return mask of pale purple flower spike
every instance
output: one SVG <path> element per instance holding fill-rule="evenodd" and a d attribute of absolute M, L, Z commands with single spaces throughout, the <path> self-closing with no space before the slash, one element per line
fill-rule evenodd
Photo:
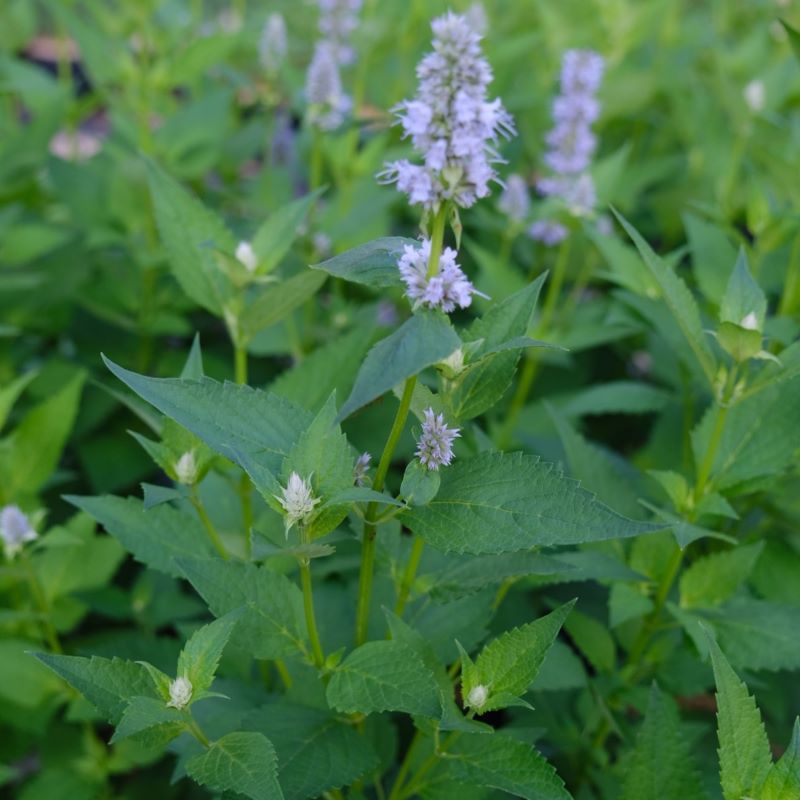
<path fill-rule="evenodd" d="M 481 51 L 479 35 L 464 16 L 449 12 L 433 21 L 433 52 L 427 54 L 417 66 L 418 90 L 414 99 L 401 102 L 395 110 L 405 133 L 423 159 L 422 165 L 405 160 L 390 162 L 378 177 L 387 183 L 396 183 L 398 189 L 408 195 L 410 202 L 435 211 L 447 199 L 462 207 L 468 207 L 489 194 L 489 183 L 497 177 L 493 164 L 501 160 L 496 150 L 498 139 L 515 133 L 513 121 L 499 99 L 488 101 L 486 93 L 493 74 Z"/>
<path fill-rule="evenodd" d="M 441 466 L 449 466 L 453 458 L 452 442 L 461 435 L 458 428 L 448 428 L 445 422 L 443 413 L 436 415 L 432 408 L 424 410 L 424 420 L 422 424 L 422 432 L 417 443 L 416 454 L 422 464 L 430 470 L 437 470 Z"/>
<path fill-rule="evenodd" d="M 431 248 L 431 241 L 425 238 L 419 247 L 406 245 L 398 264 L 401 276 L 406 285 L 406 295 L 412 302 L 415 308 L 422 306 L 450 313 L 457 307 L 466 308 L 471 304 L 473 294 L 477 292 L 456 261 L 457 255 L 456 251 L 448 247 L 444 248 L 440 256 L 438 273 L 428 278 L 427 271 Z"/>
<path fill-rule="evenodd" d="M 335 58 L 338 64 L 345 66 L 352 64 L 356 59 L 356 53 L 350 43 L 350 39 L 359 26 L 359 13 L 361 9 L 363 0 L 317 0 L 320 12 L 318 25 L 321 36 L 331 47 Z"/>
<path fill-rule="evenodd" d="M 319 41 L 316 46 L 313 57 L 307 72 L 305 90 L 306 100 L 309 106 L 308 117 L 310 122 L 323 130 L 334 130 L 341 125 L 352 106 L 351 98 L 343 91 L 338 65 L 332 45 L 326 41 Z"/>
<path fill-rule="evenodd" d="M 354 466 L 354 481 L 357 486 L 362 487 L 366 486 L 368 482 L 368 472 L 371 460 L 371 454 L 368 452 L 364 452 L 357 459 Z"/>

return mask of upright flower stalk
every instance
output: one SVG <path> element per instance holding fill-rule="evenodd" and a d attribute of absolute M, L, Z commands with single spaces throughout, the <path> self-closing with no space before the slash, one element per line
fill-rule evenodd
<path fill-rule="evenodd" d="M 457 262 L 457 251 L 443 246 L 449 211 L 470 206 L 490 193 L 489 185 L 497 176 L 493 164 L 500 160 L 496 148 L 499 138 L 514 133 L 513 121 L 499 99 L 487 99 L 487 88 L 493 74 L 481 52 L 479 35 L 465 17 L 450 13 L 433 20 L 433 51 L 424 57 L 416 69 L 419 80 L 417 96 L 398 105 L 395 110 L 405 138 L 410 139 L 422 163 L 414 163 L 407 159 L 387 163 L 378 177 L 383 183 L 395 183 L 413 205 L 422 205 L 430 235 L 417 247 L 406 247 L 397 265 L 406 287 L 406 295 L 414 308 L 425 307 L 446 313 L 469 306 L 476 290 Z M 365 516 L 356 628 L 356 644 L 366 641 L 370 606 L 376 542 L 377 503 L 369 503 Z M 449 464 L 453 457 L 451 445 L 458 432 L 431 411 L 424 424 L 418 450 L 421 462 L 431 470 Z M 381 492 L 384 486 L 391 460 L 407 419 L 417 378 L 416 374 L 406 380 L 400 403 L 376 471 L 372 489 Z M 401 612 L 422 553 L 422 540 L 414 543 L 397 603 Z"/>

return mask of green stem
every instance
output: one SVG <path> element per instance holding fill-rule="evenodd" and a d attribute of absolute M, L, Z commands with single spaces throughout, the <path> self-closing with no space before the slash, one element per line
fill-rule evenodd
<path fill-rule="evenodd" d="M 223 559 L 227 560 L 229 556 L 220 536 L 207 513 L 203 504 L 197 492 L 196 487 L 192 486 L 190 496 L 190 500 L 196 511 L 207 533 L 212 544 Z"/>
<path fill-rule="evenodd" d="M 379 510 L 378 503 L 371 502 L 367 507 L 362 548 L 356 630 L 356 642 L 358 646 L 366 640 L 372 589 L 377 530 L 375 522 Z M 382 491 L 394 451 L 404 427 L 410 409 L 413 393 L 416 383 L 416 375 L 406 380 L 402 397 L 373 481 L 373 489 L 378 492 Z"/>
<path fill-rule="evenodd" d="M 423 784 L 421 779 L 437 765 L 442 753 L 453 741 L 459 737 L 459 732 L 455 731 L 450 734 L 441 745 L 441 749 L 436 748 L 432 754 L 426 760 L 417 771 L 413 779 L 404 791 L 398 794 L 398 799 L 407 797 L 411 797 L 420 789 Z"/>
<path fill-rule="evenodd" d="M 248 358 L 246 346 L 239 344 L 234 344 L 235 356 L 235 379 L 236 383 L 242 385 L 247 384 L 248 380 Z"/>
<path fill-rule="evenodd" d="M 300 563 L 301 582 L 304 604 L 304 611 L 306 624 L 312 649 L 314 664 L 320 669 L 324 667 L 325 659 L 317 627 L 313 599 L 313 590 L 309 559 L 301 558 Z M 301 528 L 301 542 L 307 545 L 310 541 L 305 528 Z"/>
<path fill-rule="evenodd" d="M 402 579 L 395 607 L 394 612 L 398 617 L 402 616 L 407 601 L 418 569 L 424 547 L 424 540 L 420 537 L 416 537 L 413 542 L 411 552 Z"/>
<path fill-rule="evenodd" d="M 398 800 L 409 773 L 416 752 L 424 738 L 421 731 L 417 729 L 407 750 L 391 789 L 388 800 Z"/>
<path fill-rule="evenodd" d="M 320 132 L 313 126 L 312 131 L 309 185 L 309 189 L 313 192 L 321 186 L 323 173 L 323 163 L 322 140 Z"/>
<path fill-rule="evenodd" d="M 207 749 L 211 746 L 211 742 L 193 718 L 191 718 L 186 725 L 186 729 L 203 747 Z"/>
<path fill-rule="evenodd" d="M 427 277 L 430 278 L 438 273 L 441 254 L 443 249 L 445 225 L 447 217 L 448 207 L 445 202 L 440 208 L 434 217 L 430 236 L 431 246 L 427 272 Z"/>
<path fill-rule="evenodd" d="M 31 562 L 24 548 L 20 554 L 20 560 L 23 565 L 27 575 L 33 598 L 41 616 L 41 623 L 44 636 L 52 652 L 58 654 L 63 652 L 57 633 L 50 618 L 50 606 Z"/>
<path fill-rule="evenodd" d="M 779 316 L 787 316 L 793 313 L 800 301 L 800 235 L 798 235 L 794 242 L 790 255 L 785 282 L 778 309 Z"/>
<path fill-rule="evenodd" d="M 242 511 L 242 522 L 245 534 L 245 557 L 249 561 L 252 551 L 252 532 L 253 520 L 252 497 L 252 487 L 251 482 L 247 474 L 243 472 L 239 484 L 239 492 Z M 235 379 L 237 384 L 246 385 L 248 381 L 248 357 L 246 345 L 234 343 L 235 363 Z"/>

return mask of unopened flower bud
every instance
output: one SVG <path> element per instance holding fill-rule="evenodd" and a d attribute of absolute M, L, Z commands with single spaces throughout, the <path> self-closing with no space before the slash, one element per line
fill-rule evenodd
<path fill-rule="evenodd" d="M 471 689 L 467 698 L 467 704 L 472 708 L 477 710 L 483 707 L 488 699 L 489 693 L 487 687 L 481 684 L 479 684 Z"/>
<path fill-rule="evenodd" d="M 22 549 L 23 545 L 27 542 L 35 540 L 38 536 L 33 528 L 27 515 L 16 505 L 6 505 L 0 512 L 0 534 L 6 553 L 9 558 L 13 556 Z"/>
<path fill-rule="evenodd" d="M 240 241 L 235 252 L 236 259 L 250 272 L 253 272 L 256 268 L 258 264 L 258 258 L 250 242 L 244 241 Z"/>
<path fill-rule="evenodd" d="M 188 451 L 183 454 L 173 466 L 176 477 L 179 483 L 187 485 L 192 485 L 197 482 L 198 474 L 197 465 L 193 451 Z"/>
<path fill-rule="evenodd" d="M 751 311 L 742 319 L 740 323 L 740 327 L 749 330 L 759 330 L 759 325 L 757 316 L 755 312 Z"/>
<path fill-rule="evenodd" d="M 170 683 L 169 690 L 170 699 L 166 706 L 178 709 L 182 709 L 188 705 L 192 697 L 193 687 L 187 676 L 180 676 Z"/>
<path fill-rule="evenodd" d="M 285 512 L 285 523 L 287 535 L 290 528 L 298 522 L 305 522 L 313 513 L 315 506 L 320 502 L 320 498 L 314 497 L 309 480 L 303 478 L 296 472 L 292 472 L 286 486 L 282 491 L 281 496 L 275 496 Z"/>

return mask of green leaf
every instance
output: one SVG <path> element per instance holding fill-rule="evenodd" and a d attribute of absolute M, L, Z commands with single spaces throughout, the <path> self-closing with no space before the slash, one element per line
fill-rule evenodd
<path fill-rule="evenodd" d="M 198 518 L 163 504 L 145 511 L 143 502 L 135 498 L 123 498 L 111 496 L 85 497 L 69 495 L 64 499 L 89 514 L 125 547 L 135 559 L 151 568 L 175 577 L 181 577 L 180 571 L 176 568 L 174 558 L 184 556 L 196 557 L 206 554 L 209 558 L 215 553 Z"/>
<path fill-rule="evenodd" d="M 646 716 L 637 736 L 635 749 L 630 759 L 626 762 L 623 793 L 620 800 L 705 800 L 707 796 L 699 779 L 686 736 L 682 730 L 678 710 L 673 700 L 662 693 L 654 683 L 651 688 Z"/>
<path fill-rule="evenodd" d="M 237 241 L 218 216 L 211 211 L 153 162 L 148 162 L 149 179 L 157 225 L 167 252 L 169 266 L 185 293 L 198 304 L 217 316 L 222 316 L 225 308 L 233 293 L 233 286 L 220 265 L 217 251 L 233 254 Z"/>
<path fill-rule="evenodd" d="M 716 686 L 720 773 L 723 795 L 726 800 L 740 800 L 744 797 L 757 797 L 772 766 L 769 744 L 760 713 L 753 698 L 731 667 L 716 642 L 709 635 L 709 643 Z"/>
<path fill-rule="evenodd" d="M 780 21 L 788 36 L 793 51 L 799 63 L 800 61 L 800 31 L 791 26 L 786 20 L 780 20 Z"/>
<path fill-rule="evenodd" d="M 247 714 L 242 724 L 245 729 L 257 731 L 268 737 L 276 749 L 279 766 L 279 780 L 287 800 L 301 800 L 322 795 L 328 791 L 348 785 L 378 766 L 378 758 L 369 740 L 357 732 L 352 725 L 343 723 L 327 710 L 294 705 L 282 700 Z"/>
<path fill-rule="evenodd" d="M 595 499 L 594 495 L 582 489 L 577 481 L 565 477 L 554 465 L 540 462 L 537 457 L 520 453 L 485 452 L 471 458 L 456 461 L 442 473 L 441 487 L 435 499 L 427 506 L 410 509 L 402 515 L 403 522 L 438 550 L 479 554 L 510 552 L 540 546 L 577 543 L 634 536 L 660 529 L 654 525 L 630 520 L 617 514 Z"/>
<path fill-rule="evenodd" d="M 250 338 L 260 331 L 283 320 L 315 294 L 325 281 L 325 275 L 309 270 L 305 270 L 277 283 L 269 283 L 258 287 L 255 297 L 249 299 L 244 310 L 239 318 L 240 329 L 246 338 Z"/>
<path fill-rule="evenodd" d="M 649 272 L 658 284 L 663 298 L 693 353 L 708 383 L 713 386 L 716 373 L 715 360 L 704 335 L 698 308 L 694 298 L 681 278 L 655 254 L 649 245 L 625 218 L 613 209 L 615 215 L 636 246 Z"/>
<path fill-rule="evenodd" d="M 245 605 L 245 610 L 237 625 L 232 637 L 233 641 L 257 658 L 272 659 L 306 654 L 306 633 L 302 607 L 302 595 L 298 587 L 284 576 L 264 566 L 217 560 L 181 559 L 176 562 L 181 571 L 206 602 L 215 616 L 222 616 Z"/>
<path fill-rule="evenodd" d="M 277 779 L 277 756 L 272 743 L 262 734 L 255 732 L 234 732 L 226 735 L 211 745 L 206 751 L 191 758 L 186 764 L 186 771 L 195 781 L 216 791 L 233 791 L 255 800 L 282 800 L 284 796 Z"/>
<path fill-rule="evenodd" d="M 765 781 L 759 800 L 796 800 L 800 795 L 800 718 L 796 718 L 791 741 L 787 749 L 777 763 L 773 765 Z"/>
<path fill-rule="evenodd" d="M 744 320 L 752 314 L 755 318 L 753 324 L 757 326 L 756 330 L 763 331 L 767 306 L 766 295 L 751 275 L 746 254 L 742 247 L 739 252 L 734 269 L 728 282 L 720 307 L 720 321 L 742 326 Z"/>
<path fill-rule="evenodd" d="M 590 386 L 570 396 L 562 409 L 566 416 L 576 416 L 610 414 L 647 414 L 660 411 L 668 404 L 670 396 L 667 391 L 647 384 L 622 380 Z"/>
<path fill-rule="evenodd" d="M 178 660 L 177 675 L 188 678 L 192 686 L 192 699 L 195 700 L 211 686 L 223 651 L 237 623 L 241 618 L 244 609 L 239 608 L 222 616 L 211 623 L 203 626 L 193 633 L 181 652 Z"/>
<path fill-rule="evenodd" d="M 21 375 L 7 385 L 0 389 L 0 431 L 4 426 L 10 412 L 19 397 L 28 385 L 37 375 L 37 371 L 32 370 Z"/>
<path fill-rule="evenodd" d="M 492 728 L 485 724 L 466 718 L 455 702 L 453 682 L 443 664 L 437 656 L 431 643 L 422 635 L 390 611 L 384 609 L 392 639 L 415 651 L 434 676 L 441 706 L 441 715 L 439 725 L 440 730 L 492 733 Z"/>
<path fill-rule="evenodd" d="M 126 708 L 111 740 L 112 744 L 134 736 L 140 737 L 145 731 L 150 734 L 147 738 L 148 744 L 155 741 L 161 744 L 169 741 L 181 733 L 185 726 L 184 716 L 175 708 L 168 707 L 163 699 L 154 697 L 136 696 L 131 699 Z"/>
<path fill-rule="evenodd" d="M 326 693 L 329 705 L 340 712 L 369 714 L 384 711 L 397 711 L 435 718 L 440 714 L 439 696 L 434 676 L 416 652 L 407 646 L 395 641 L 375 641 L 362 645 L 349 654 L 333 674 Z"/>
<path fill-rule="evenodd" d="M 57 391 L 26 414 L 22 420 L 6 439 L 6 447 L 0 450 L 0 497 L 14 498 L 24 494 L 34 494 L 39 491 L 55 469 L 76 417 L 83 385 L 86 376 L 83 371 L 78 371 Z"/>
<path fill-rule="evenodd" d="M 141 397 L 203 440 L 215 451 L 229 458 L 237 451 L 249 454 L 273 472 L 277 472 L 283 459 L 311 421 L 311 415 L 304 409 L 280 397 L 245 386 L 229 383 L 222 384 L 208 378 L 192 380 L 152 378 L 129 371 L 104 358 L 106 365 L 115 375 Z"/>
<path fill-rule="evenodd" d="M 462 735 L 448 752 L 448 757 L 444 762 L 447 773 L 455 779 L 468 784 L 476 784 L 505 792 L 529 800 L 571 800 L 571 796 L 553 767 L 530 745 L 499 733 L 490 737 L 469 735 Z"/>
<path fill-rule="evenodd" d="M 380 341 L 369 351 L 359 372 L 352 391 L 340 412 L 339 418 L 343 419 L 411 376 L 418 374 L 421 370 L 446 358 L 460 346 L 460 340 L 445 316 L 435 312 L 422 311 L 415 314 L 390 336 Z"/>
<path fill-rule="evenodd" d="M 289 251 L 312 204 L 321 196 L 322 190 L 318 190 L 283 206 L 269 216 L 253 237 L 252 245 L 258 257 L 258 273 L 268 273 L 275 269 Z"/>
<path fill-rule="evenodd" d="M 436 496 L 442 479 L 438 470 L 430 470 L 417 459 L 413 459 L 407 466 L 401 484 L 400 495 L 412 506 L 425 506 Z"/>
<path fill-rule="evenodd" d="M 729 550 L 708 555 L 695 560 L 682 575 L 680 582 L 680 606 L 686 608 L 718 605 L 732 596 L 741 584 L 748 578 L 763 550 L 763 541 L 749 546 L 739 546 Z"/>
<path fill-rule="evenodd" d="M 34 656 L 59 675 L 78 691 L 82 693 L 90 703 L 95 706 L 102 716 L 114 725 L 118 724 L 130 699 L 136 696 L 152 697 L 158 699 L 154 685 L 146 668 L 140 664 L 116 658 L 110 659 L 94 656 L 90 658 L 35 652 Z"/>
<path fill-rule="evenodd" d="M 204 376 L 203 360 L 199 333 L 195 333 L 190 350 L 183 368 L 179 378 L 186 380 L 201 380 Z"/>
<path fill-rule="evenodd" d="M 474 665 L 462 665 L 462 695 L 467 703 L 474 689 L 482 685 L 489 693 L 485 702 L 475 707 L 476 712 L 482 713 L 506 707 L 511 699 L 520 697 L 526 692 L 536 676 L 545 656 L 574 605 L 574 600 L 561 606 L 552 612 L 532 622 L 504 633 L 486 645 L 477 658 Z"/>
<path fill-rule="evenodd" d="M 612 672 L 616 664 L 616 647 L 613 637 L 601 622 L 590 616 L 574 610 L 565 623 L 565 628 L 575 644 L 598 672 Z"/>
<path fill-rule="evenodd" d="M 405 246 L 419 248 L 419 240 L 401 237 L 386 237 L 377 239 L 349 250 L 319 264 L 312 265 L 312 269 L 322 270 L 336 277 L 376 288 L 398 287 L 403 285 L 397 265 Z"/>
<path fill-rule="evenodd" d="M 730 273 L 730 265 L 736 260 L 736 250 L 728 237 L 721 228 L 691 213 L 686 213 L 683 217 L 692 256 L 692 270 L 700 290 L 714 305 L 719 305 L 725 291 L 726 282 Z"/>

